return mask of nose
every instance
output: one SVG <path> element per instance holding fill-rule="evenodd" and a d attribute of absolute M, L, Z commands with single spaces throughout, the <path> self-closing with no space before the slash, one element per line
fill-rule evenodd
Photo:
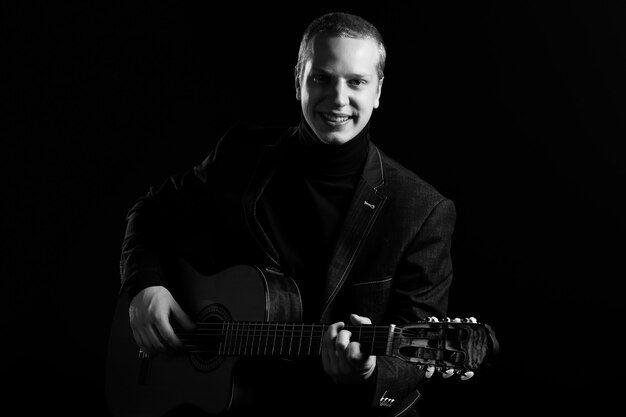
<path fill-rule="evenodd" d="M 332 99 L 334 104 L 339 107 L 347 106 L 349 103 L 349 90 L 347 85 L 343 81 L 339 80 L 331 87 L 330 95 Z"/>

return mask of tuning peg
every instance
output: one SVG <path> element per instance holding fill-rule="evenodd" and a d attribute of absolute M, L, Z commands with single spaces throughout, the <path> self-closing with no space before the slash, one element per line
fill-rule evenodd
<path fill-rule="evenodd" d="M 433 375 L 435 371 L 435 367 L 431 365 L 426 367 L 425 377 L 427 378 L 431 378 Z"/>
<path fill-rule="evenodd" d="M 455 372 L 453 368 L 447 368 L 446 370 L 442 372 L 442 377 L 444 378 L 448 378 L 454 375 Z"/>
<path fill-rule="evenodd" d="M 460 378 L 464 381 L 469 379 L 473 377 L 474 376 L 474 372 L 472 371 L 467 371 L 463 373 L 462 373 Z"/>
<path fill-rule="evenodd" d="M 447 323 L 451 322 L 451 319 L 448 317 L 447 317 L 443 319 L 442 322 L 446 322 Z"/>
<path fill-rule="evenodd" d="M 439 322 L 439 319 L 437 317 L 431 316 L 432 317 L 428 317 L 428 322 L 435 322 L 433 323 Z"/>
<path fill-rule="evenodd" d="M 460 318 L 456 318 L 452 320 L 454 323 L 460 323 L 462 320 Z"/>
<path fill-rule="evenodd" d="M 476 318 L 472 317 L 470 317 L 465 319 L 465 322 L 470 323 L 477 323 L 477 322 Z"/>

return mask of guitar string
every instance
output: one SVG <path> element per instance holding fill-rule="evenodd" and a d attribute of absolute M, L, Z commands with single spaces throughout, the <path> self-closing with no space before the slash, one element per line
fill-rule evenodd
<path fill-rule="evenodd" d="M 324 329 L 318 328 L 312 328 L 310 333 L 305 335 L 301 333 L 299 341 L 294 347 L 293 332 L 284 332 L 296 326 L 308 326 L 295 324 L 291 325 L 279 324 L 284 329 L 276 329 L 276 325 L 273 332 L 255 333 L 259 326 L 269 327 L 268 323 L 257 323 L 251 322 L 246 324 L 256 325 L 251 334 L 250 328 L 238 329 L 230 334 L 226 334 L 222 331 L 213 333 L 205 333 L 200 337 L 191 333 L 186 337 L 182 337 L 181 340 L 189 352 L 205 353 L 229 356 L 248 355 L 268 355 L 267 351 L 270 338 L 273 338 L 272 344 L 269 356 L 308 356 L 321 354 L 322 342 L 321 337 L 324 333 Z M 389 346 L 388 336 L 389 332 L 389 326 L 366 326 L 360 330 L 371 330 L 364 335 L 360 334 L 360 339 L 373 355 L 386 353 Z M 303 336 L 310 341 L 303 351 L 302 340 Z M 217 341 L 205 340 L 213 336 L 219 336 Z M 415 346 L 432 350 L 437 350 L 433 347 L 424 346 Z M 402 329 L 395 329 L 394 333 L 400 333 Z M 385 336 L 383 340 L 379 340 L 381 335 Z M 277 345 L 276 337 L 280 339 Z M 367 338 L 374 339 L 368 342 Z M 214 328 L 218 324 L 212 324 Z M 418 339 L 428 340 L 422 337 Z M 222 330 L 224 326 L 219 326 Z"/>
<path fill-rule="evenodd" d="M 321 337 L 325 332 L 325 328 L 320 328 L 321 325 L 257 322 L 239 322 L 225 333 L 223 324 L 215 323 L 202 323 L 202 327 L 212 327 L 220 331 L 203 332 L 199 335 L 192 332 L 180 336 L 181 341 L 189 352 L 241 355 L 254 355 L 255 346 L 257 355 L 261 355 L 261 347 L 263 344 L 263 355 L 267 355 L 269 339 L 273 338 L 270 355 L 277 355 L 284 356 L 283 349 L 290 355 L 311 355 L 311 350 L 320 354 L 322 345 Z M 389 326 L 360 326 L 359 339 L 370 350 L 370 354 L 386 352 L 389 346 Z M 296 336 L 300 335 L 298 346 L 293 346 L 294 329 L 297 325 L 309 334 L 295 332 Z M 407 335 L 407 339 L 437 340 L 441 337 L 427 338 Z M 309 340 L 308 348 L 302 353 L 302 337 Z M 402 333 L 403 329 L 394 328 L 391 332 L 395 334 Z M 434 349 L 434 347 L 424 346 L 415 346 L 419 348 Z M 206 341 L 206 337 L 214 339 L 218 338 L 219 343 L 215 340 Z M 280 338 L 277 346 L 275 338 Z M 287 344 L 285 338 L 290 339 Z M 367 341 L 368 337 L 374 340 Z M 384 336 L 382 341 L 379 336 Z M 247 347 L 250 341 L 250 348 Z"/>

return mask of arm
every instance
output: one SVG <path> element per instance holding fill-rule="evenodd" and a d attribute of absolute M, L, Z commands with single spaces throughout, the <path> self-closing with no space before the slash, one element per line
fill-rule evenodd
<path fill-rule="evenodd" d="M 172 254 L 179 242 L 190 241 L 207 229 L 208 219 L 212 218 L 209 173 L 213 168 L 214 151 L 201 165 L 189 170 L 183 174 L 170 177 L 160 186 L 151 188 L 147 194 L 138 199 L 127 215 L 127 226 L 123 242 L 120 262 L 121 282 L 121 291 L 128 291 L 130 301 L 129 314 L 130 323 L 134 338 L 138 345 L 149 353 L 180 348 L 181 344 L 171 327 L 170 318 L 174 318 L 178 323 L 189 331 L 195 326 L 176 301 L 168 289 L 173 283 L 168 281 L 166 261 L 168 254 Z M 207 239 L 202 240 L 207 244 Z"/>
<path fill-rule="evenodd" d="M 168 289 L 166 272 L 163 263 L 163 254 L 170 253 L 174 242 L 191 234 L 191 230 L 199 230 L 191 226 L 200 221 L 198 215 L 202 201 L 201 184 L 192 170 L 181 176 L 171 178 L 158 188 L 152 188 L 146 196 L 139 199 L 128 215 L 126 232 L 122 247 L 121 268 L 122 290 L 128 291 L 130 300 L 129 313 L 130 324 L 136 344 L 149 353 L 153 353 L 170 349 L 178 349 L 182 346 L 171 325 L 170 318 L 174 319 L 187 330 L 194 329 L 194 324 L 176 301 Z"/>
<path fill-rule="evenodd" d="M 455 222 L 455 208 L 452 202 L 444 199 L 433 206 L 422 222 L 411 241 L 404 249 L 395 274 L 392 294 L 388 304 L 385 321 L 400 325 L 423 320 L 430 316 L 443 317 L 447 312 L 448 295 L 452 277 L 452 266 L 450 254 L 451 237 Z M 350 341 L 350 332 L 343 329 L 345 323 L 339 322 L 330 326 L 324 337 L 322 357 L 325 372 L 336 382 L 348 389 L 358 403 L 366 402 L 378 413 L 385 412 L 390 409 L 385 407 L 390 402 L 381 401 L 382 397 L 393 399 L 394 411 L 412 406 L 419 396 L 417 389 L 432 374 L 432 370 L 418 370 L 415 365 L 394 357 L 362 355 L 359 344 Z M 369 318 L 351 315 L 352 324 L 370 324 Z"/>
<path fill-rule="evenodd" d="M 412 241 L 403 254 L 394 279 L 394 286 L 389 305 L 388 320 L 398 325 L 424 320 L 431 316 L 442 318 L 447 314 L 449 292 L 453 274 L 451 255 L 451 240 L 456 220 L 456 208 L 451 200 L 443 199 L 433 207 Z M 432 373 L 425 375 L 425 371 L 416 369 L 415 365 L 393 357 L 377 357 L 376 387 L 372 405 L 378 406 L 381 397 L 395 398 L 397 403 L 420 387 Z"/>

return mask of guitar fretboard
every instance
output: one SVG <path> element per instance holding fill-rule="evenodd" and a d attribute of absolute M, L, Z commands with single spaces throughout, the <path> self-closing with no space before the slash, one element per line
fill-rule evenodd
<path fill-rule="evenodd" d="M 204 323 L 198 323 L 196 329 L 192 332 L 177 334 L 189 352 L 193 352 L 227 356 L 305 356 L 321 354 L 323 336 L 327 329 L 328 325 L 316 324 L 259 322 L 245 322 Z M 371 355 L 384 355 L 389 351 L 392 338 L 393 326 L 347 326 L 343 328 L 351 332 L 351 341 L 358 341 L 361 345 L 361 350 Z"/>

